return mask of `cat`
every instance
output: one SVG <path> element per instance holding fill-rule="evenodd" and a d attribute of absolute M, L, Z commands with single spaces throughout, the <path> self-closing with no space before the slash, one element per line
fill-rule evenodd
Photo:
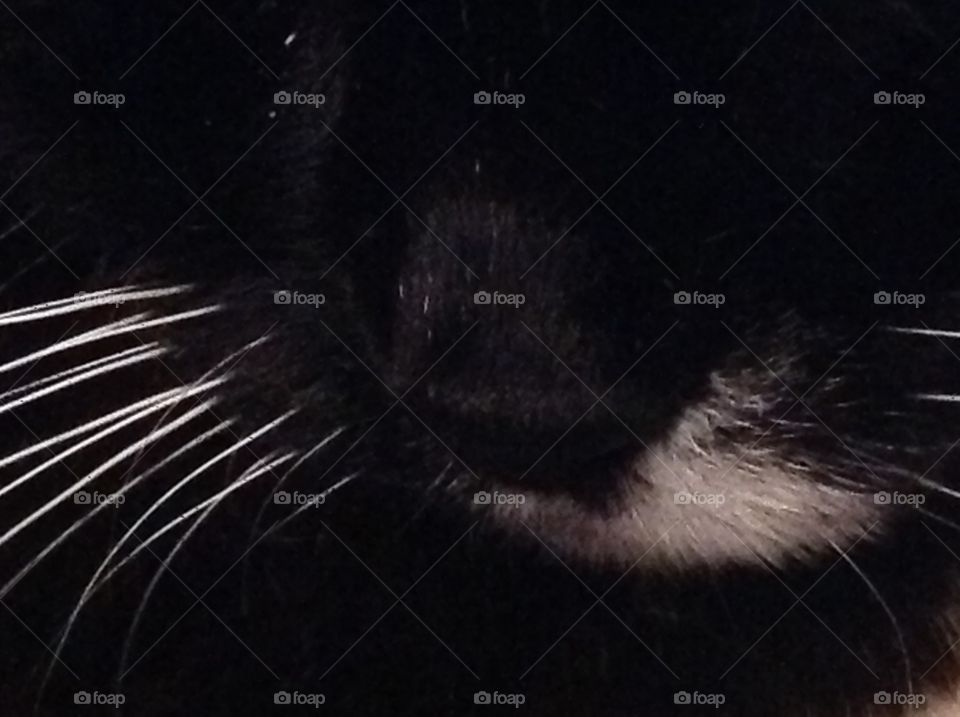
<path fill-rule="evenodd" d="M 0 617 L 4 639 L 0 701 L 11 714 L 290 714 L 486 714 L 498 707 L 545 715 L 857 715 L 957 713 L 960 553 L 956 444 L 960 353 L 956 98 L 960 14 L 946 2 L 688 4 L 585 2 L 185 2 L 147 9 L 118 3 L 11 1 L 0 10 L 4 94 L 0 108 Z"/>

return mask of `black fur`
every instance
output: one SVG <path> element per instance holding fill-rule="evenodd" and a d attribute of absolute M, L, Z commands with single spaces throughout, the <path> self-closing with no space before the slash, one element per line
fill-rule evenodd
<path fill-rule="evenodd" d="M 694 715 L 698 708 L 674 705 L 677 690 L 724 694 L 723 715 L 870 715 L 876 691 L 937 693 L 956 687 L 955 639 L 960 577 L 956 498 L 925 490 L 927 515 L 898 508 L 850 553 L 887 603 L 882 604 L 851 566 L 830 553 L 781 566 L 635 567 L 562 563 L 531 536 L 508 536 L 470 510 L 471 495 L 492 475 L 518 475 L 547 453 L 525 482 L 602 507 L 620 495 L 610 467 L 671 431 L 680 412 L 704 396 L 710 371 L 772 367 L 783 381 L 774 404 L 722 438 L 743 449 L 758 440 L 794 460 L 813 457 L 832 470 L 813 478 L 866 491 L 908 487 L 907 471 L 955 488 L 956 407 L 913 399 L 916 393 L 957 393 L 959 343 L 890 333 L 890 324 L 956 330 L 960 168 L 956 89 L 960 12 L 948 2 L 825 3 L 458 2 L 166 3 L 163 7 L 11 0 L 0 11 L 0 309 L 7 310 L 109 286 L 195 284 L 193 292 L 161 301 L 163 315 L 221 302 L 222 314 L 142 333 L 176 347 L 164 360 L 0 416 L 0 458 L 144 396 L 197 378 L 232 352 L 270 331 L 271 342 L 243 356 L 203 430 L 236 415 L 238 437 L 296 406 L 300 413 L 255 448 L 305 451 L 339 427 L 346 431 L 298 471 L 294 486 L 310 492 L 356 471 L 359 478 L 246 554 L 253 516 L 273 488 L 270 476 L 224 502 L 172 563 L 134 637 L 131 661 L 147 653 L 119 684 L 113 682 L 132 612 L 178 531 L 123 571 L 81 614 L 60 665 L 41 691 L 49 650 L 93 570 L 126 528 L 195 463 L 174 464 L 113 514 L 77 534 L 3 599 L 0 703 L 8 714 L 81 714 L 74 691 L 123 692 L 129 715 L 298 713 L 272 704 L 275 690 L 323 693 L 335 714 L 487 714 L 472 698 L 477 690 L 524 694 L 526 714 Z M 45 472 L 22 491 L 0 499 L 0 532 L 142 435 L 130 430 Z M 0 363 L 134 311 L 125 306 L 0 329 Z M 83 512 L 64 509 L 0 549 L 0 585 Z M 154 529 L 226 485 L 254 460 L 253 453 L 218 467 L 150 523 Z M 134 345 L 129 336 L 30 367 L 32 379 Z M 922 310 L 874 305 L 877 290 L 924 293 Z M 926 97 L 920 109 L 874 105 L 874 92 L 893 89 Z M 72 104 L 79 89 L 126 95 L 119 109 Z M 722 309 L 675 305 L 680 290 L 723 293 Z M 275 305 L 273 292 L 324 293 L 320 309 Z M 524 294 L 521 308 L 475 306 L 479 290 Z M 525 94 L 522 107 L 474 105 L 479 90 Z M 681 89 L 726 95 L 718 108 L 673 104 Z M 280 89 L 325 95 L 321 108 L 273 103 Z M 176 434 L 145 454 L 141 468 L 184 443 Z M 24 472 L 16 465 L 2 468 L 1 486 Z M 886 609 L 897 615 L 907 660 Z M 261 528 L 285 515 L 274 505 Z M 120 469 L 103 486 L 120 486 Z"/>

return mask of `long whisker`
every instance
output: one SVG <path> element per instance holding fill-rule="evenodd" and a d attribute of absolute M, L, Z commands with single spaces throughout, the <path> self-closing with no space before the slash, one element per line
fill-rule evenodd
<path fill-rule="evenodd" d="M 8 530 L 0 536 L 0 547 L 24 529 L 65 501 L 91 483 L 115 465 L 125 460 L 139 449 L 144 444 L 153 442 L 182 426 L 208 410 L 218 403 L 218 399 L 212 399 L 179 417 L 168 425 L 120 452 L 97 468 L 73 484 Z"/>
<path fill-rule="evenodd" d="M 124 303 L 171 296 L 184 293 L 192 289 L 188 284 L 157 289 L 139 290 L 135 287 L 124 287 L 79 294 L 75 296 L 23 308 L 0 314 L 0 326 L 29 322 L 57 316 L 69 314 L 105 305 L 117 305 Z"/>
<path fill-rule="evenodd" d="M 295 411 L 289 411 L 278 418 L 238 441 L 206 462 L 170 488 L 141 515 L 110 550 L 85 587 L 76 605 L 68 619 L 62 636 L 54 652 L 58 656 L 81 610 L 101 585 L 106 583 L 114 573 L 154 540 L 160 537 L 164 531 L 159 531 L 128 554 L 101 580 L 100 576 L 105 572 L 113 559 L 136 532 L 138 528 L 172 496 L 182 487 L 227 457 L 235 454 L 240 449 L 287 420 Z M 180 517 L 185 520 L 192 512 L 188 511 Z M 167 526 L 170 528 L 181 520 L 177 519 Z M 231 485 L 238 487 L 244 483 L 236 481 Z"/>
<path fill-rule="evenodd" d="M 148 319 L 149 313 L 140 313 L 105 326 L 88 331 L 69 339 L 64 340 L 0 366 L 0 374 L 21 366 L 33 363 L 42 358 L 74 348 L 115 336 L 126 334 L 159 326 L 163 326 L 212 314 L 223 309 L 222 305 L 209 305 L 201 308 L 170 315 L 165 317 Z"/>
<path fill-rule="evenodd" d="M 948 338 L 960 338 L 960 331 L 953 331 L 924 328 L 902 327 L 891 326 L 886 328 L 892 332 L 913 335 L 919 335 Z"/>
<path fill-rule="evenodd" d="M 0 468 L 13 464 L 33 454 L 47 449 L 55 445 L 84 434 L 111 423 L 115 420 L 137 412 L 144 407 L 154 406 L 162 402 L 166 407 L 168 398 L 181 394 L 183 388 L 174 388 L 154 395 L 129 405 L 38 443 L 0 460 Z M 2 496 L 6 489 L 0 489 L 0 496 Z"/>
<path fill-rule="evenodd" d="M 134 637 L 149 600 L 161 578 L 177 555 L 196 531 L 220 504 L 225 496 L 211 503 L 189 527 L 174 545 L 153 575 L 135 612 L 121 651 L 121 656 L 118 667 L 118 682 L 126 672 Z M 297 454 L 290 452 L 279 458 L 275 458 L 277 451 L 263 458 L 258 460 L 238 478 L 236 482 L 249 482 L 290 460 Z"/>
<path fill-rule="evenodd" d="M 146 350 L 106 365 L 94 368 L 74 376 L 66 378 L 51 385 L 0 405 L 0 414 L 25 405 L 69 387 L 93 378 L 164 355 L 168 350 L 163 347 Z"/>
<path fill-rule="evenodd" d="M 887 615 L 894 629 L 897 639 L 899 649 L 903 658 L 906 680 L 907 691 L 914 694 L 911 662 L 902 631 L 895 615 L 877 588 L 849 555 L 849 551 L 844 551 L 831 540 L 830 544 L 833 548 L 850 566 L 853 570 L 867 586 Z"/>
<path fill-rule="evenodd" d="M 29 573 L 54 550 L 65 542 L 69 537 L 103 510 L 109 508 L 110 504 L 102 501 L 74 523 L 41 551 L 9 581 L 0 590 L 0 600 L 4 599 L 16 586 Z M 235 421 L 224 421 L 173 452 L 161 461 L 123 485 L 116 495 L 125 495 L 141 483 L 186 453 L 229 428 Z"/>
<path fill-rule="evenodd" d="M 7 399 L 12 396 L 20 395 L 46 386 L 53 382 L 79 374 L 83 372 L 125 357 L 138 354 L 159 346 L 159 342 L 152 342 L 128 349 L 91 361 L 73 367 L 50 376 L 44 377 L 8 390 L 0 395 L 0 400 Z"/>

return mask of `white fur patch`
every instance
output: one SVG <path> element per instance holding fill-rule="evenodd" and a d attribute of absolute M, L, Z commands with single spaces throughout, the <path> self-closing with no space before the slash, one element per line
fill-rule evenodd
<path fill-rule="evenodd" d="M 741 374 L 734 380 L 715 375 L 710 399 L 687 409 L 669 436 L 640 454 L 623 479 L 625 487 L 615 506 L 600 510 L 566 495 L 532 489 L 497 487 L 523 493 L 523 503 L 488 506 L 495 524 L 525 535 L 528 528 L 559 554 L 590 563 L 630 566 L 642 558 L 646 564 L 682 567 L 696 564 L 755 563 L 760 559 L 778 565 L 847 547 L 870 532 L 866 539 L 878 536 L 883 526 L 878 524 L 886 506 L 875 504 L 872 493 L 852 491 L 823 478 L 825 466 L 788 461 L 762 440 L 755 445 L 733 446 L 717 439 L 716 428 L 738 422 L 743 413 L 763 413 L 772 397 L 757 384 L 758 374 Z"/>

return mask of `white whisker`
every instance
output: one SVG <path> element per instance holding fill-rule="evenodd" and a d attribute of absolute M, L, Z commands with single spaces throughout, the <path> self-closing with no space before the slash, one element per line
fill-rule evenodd
<path fill-rule="evenodd" d="M 123 287 L 85 293 L 0 314 L 0 326 L 29 322 L 51 317 L 73 313 L 105 305 L 117 305 L 124 303 L 171 296 L 184 293 L 192 289 L 188 284 L 157 289 L 145 290 L 137 290 L 137 286 Z"/>
<path fill-rule="evenodd" d="M 162 356 L 169 351 L 165 348 L 161 347 L 146 350 L 108 364 L 91 369 L 79 374 L 62 380 L 54 384 L 15 399 L 4 404 L 0 404 L 0 414 L 33 402 L 39 399 L 93 378 L 113 372 L 117 370 Z"/>
<path fill-rule="evenodd" d="M 915 397 L 920 400 L 924 400 L 940 402 L 960 402 L 960 395 L 952 394 L 916 394 Z"/>
<path fill-rule="evenodd" d="M 273 495 L 282 488 L 285 483 L 295 472 L 303 464 L 337 437 L 343 433 L 346 427 L 342 427 L 333 431 L 298 459 L 281 477 L 277 482 L 271 492 L 263 502 L 254 519 L 251 529 L 249 542 L 252 543 L 263 516 L 273 499 Z"/>
<path fill-rule="evenodd" d="M 906 681 L 907 692 L 912 694 L 914 691 L 913 687 L 911 662 L 902 631 L 895 615 L 877 588 L 849 555 L 849 551 L 844 551 L 831 540 L 831 545 L 838 554 L 846 561 L 875 597 L 886 614 L 894 629 L 897 638 L 899 649 L 903 658 Z"/>
<path fill-rule="evenodd" d="M 28 481 L 57 463 L 68 457 L 101 440 L 105 437 L 145 417 L 192 396 L 205 392 L 226 382 L 229 379 L 225 377 L 190 387 L 175 389 L 159 396 L 167 395 L 170 397 L 160 401 L 153 400 L 150 405 L 134 414 L 111 425 L 107 428 L 63 451 L 19 478 L 0 488 L 0 497 Z M 0 546 L 3 542 L 5 535 L 0 537 Z"/>
<path fill-rule="evenodd" d="M 923 328 L 901 327 L 891 326 L 886 328 L 892 332 L 913 335 L 920 335 L 947 338 L 960 338 L 960 331 L 952 331 Z"/>
<path fill-rule="evenodd" d="M 70 633 L 78 615 L 90 598 L 120 570 L 150 545 L 179 524 L 210 505 L 215 503 L 263 474 L 259 472 L 242 480 L 236 480 L 214 495 L 189 509 L 144 540 L 104 575 L 111 560 L 151 513 L 156 509 L 156 503 L 130 527 L 122 538 L 109 552 L 88 582 L 69 617 L 56 647 L 53 652 L 58 658 Z M 217 456 L 216 460 L 231 454 L 239 447 L 239 443 Z M 291 411 L 273 422 L 272 427 L 287 418 L 295 412 Z M 202 472 L 209 463 L 197 470 Z"/>
<path fill-rule="evenodd" d="M 4 599 L 26 575 L 30 573 L 43 559 L 63 543 L 74 533 L 103 510 L 112 507 L 110 503 L 101 502 L 74 523 L 41 551 L 10 580 L 0 588 L 0 600 Z M 231 420 L 223 422 L 182 446 L 154 465 L 128 482 L 118 491 L 116 495 L 125 495 L 141 483 L 186 453 L 229 428 L 235 422 Z"/>
<path fill-rule="evenodd" d="M 147 406 L 151 406 L 164 401 L 168 398 L 177 394 L 184 389 L 174 388 L 154 395 L 129 405 L 38 443 L 0 460 L 0 468 L 17 462 L 33 454 L 47 449 L 57 444 L 91 431 L 111 423 L 115 420 L 134 413 Z M 0 496 L 5 492 L 0 488 Z"/>
<path fill-rule="evenodd" d="M 163 575 L 168 569 L 173 560 L 201 525 L 205 522 L 226 496 L 226 495 L 211 503 L 180 537 L 155 572 L 147 586 L 135 612 L 121 651 L 118 673 L 121 677 L 126 673 L 130 652 L 136 632 L 150 598 Z M 234 482 L 242 484 L 253 480 L 292 459 L 297 454 L 290 452 L 279 458 L 275 458 L 277 451 L 258 460 Z"/>
<path fill-rule="evenodd" d="M 53 375 L 49 376 L 12 388 L 4 393 L 0 394 L 0 400 L 41 388 L 53 382 L 76 375 L 85 371 L 131 355 L 143 353 L 160 345 L 157 341 L 123 350 L 114 354 L 81 364 Z"/>
<path fill-rule="evenodd" d="M 218 403 L 217 399 L 211 399 L 184 414 L 168 425 L 120 452 L 91 472 L 73 484 L 8 530 L 0 536 L 0 547 L 24 529 L 84 488 L 114 466 L 121 462 L 140 449 L 142 445 L 152 443 L 204 413 Z"/>
<path fill-rule="evenodd" d="M 223 305 L 209 305 L 201 308 L 183 312 L 164 317 L 147 319 L 150 313 L 140 313 L 135 315 L 62 341 L 0 366 L 0 374 L 21 366 L 30 364 L 48 356 L 91 343 L 109 338 L 159 326 L 167 325 L 208 315 L 221 310 Z"/>

